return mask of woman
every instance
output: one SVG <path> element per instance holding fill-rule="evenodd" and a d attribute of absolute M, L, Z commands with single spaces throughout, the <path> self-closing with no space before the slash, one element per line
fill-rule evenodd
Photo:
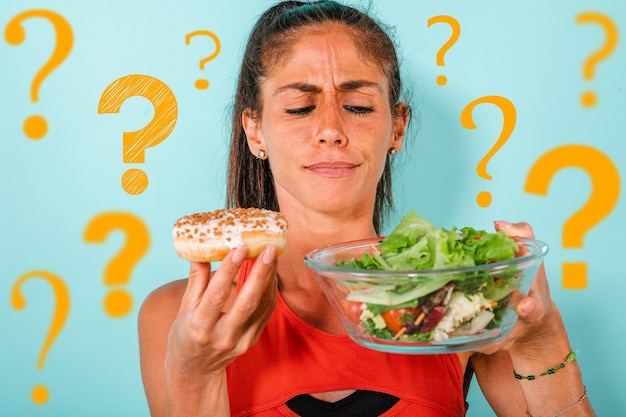
<path fill-rule="evenodd" d="M 245 249 L 234 249 L 214 272 L 210 264 L 192 263 L 189 278 L 165 285 L 149 295 L 141 309 L 139 321 L 142 374 L 152 416 L 284 416 L 309 415 L 462 416 L 466 413 L 464 375 L 473 369 L 487 399 L 500 416 L 545 415 L 594 416 L 575 360 L 548 378 L 515 378 L 513 369 L 521 375 L 537 374 L 562 362 L 571 350 L 563 323 L 550 297 L 543 269 L 539 274 L 528 297 L 518 304 L 520 319 L 507 340 L 480 351 L 446 355 L 396 355 L 365 349 L 350 341 L 302 257 L 310 250 L 338 242 L 378 236 L 382 220 L 392 203 L 390 161 L 402 148 L 411 109 L 400 100 L 401 83 L 394 43 L 368 15 L 331 1 L 310 2 L 284 1 L 266 11 L 253 28 L 243 60 L 233 111 L 233 127 L 229 166 L 228 205 L 280 210 L 289 222 L 288 248 L 277 260 L 275 248 L 270 246 L 253 262 L 244 262 Z M 532 236 L 529 225 L 496 222 L 496 227 L 512 235 Z"/>

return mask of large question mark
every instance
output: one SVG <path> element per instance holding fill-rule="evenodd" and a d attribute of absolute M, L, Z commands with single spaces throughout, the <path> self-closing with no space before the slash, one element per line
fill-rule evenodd
<path fill-rule="evenodd" d="M 565 222 L 562 231 L 562 244 L 564 248 L 583 248 L 585 234 L 612 212 L 619 198 L 620 190 L 620 176 L 617 168 L 610 158 L 596 148 L 586 145 L 572 145 L 560 146 L 545 153 L 535 162 L 528 173 L 524 187 L 525 192 L 546 196 L 551 181 L 557 172 L 565 168 L 579 168 L 585 171 L 590 177 L 592 186 L 590 196 L 586 203 Z M 568 289 L 583 289 L 587 287 L 587 264 L 583 262 L 564 262 L 562 266 L 562 287 Z"/>
<path fill-rule="evenodd" d="M 604 30 L 606 34 L 606 38 L 603 46 L 590 56 L 586 60 L 583 67 L 583 78 L 588 81 L 594 80 L 596 66 L 603 60 L 607 58 L 616 48 L 618 41 L 618 30 L 616 24 L 607 16 L 603 14 L 595 12 L 586 12 L 577 15 L 576 20 L 577 24 L 587 24 L 591 23 L 600 25 Z M 593 107 L 597 102 L 597 95 L 591 91 L 586 91 L 581 94 L 581 102 L 584 107 Z"/>
<path fill-rule="evenodd" d="M 473 120 L 472 113 L 475 107 L 481 104 L 487 103 L 496 105 L 501 110 L 503 117 L 503 126 L 496 142 L 478 164 L 476 170 L 478 175 L 482 178 L 490 181 L 493 177 L 487 173 L 487 165 L 491 159 L 509 139 L 516 125 L 516 109 L 512 102 L 505 97 L 492 95 L 476 99 L 467 105 L 463 110 L 461 114 L 460 119 L 462 126 L 468 129 L 474 129 L 477 127 Z M 476 200 L 479 206 L 484 208 L 490 206 L 492 199 L 491 193 L 482 190 L 477 196 Z"/>
<path fill-rule="evenodd" d="M 38 359 L 37 366 L 38 371 L 42 371 L 49 350 L 63 328 L 69 314 L 70 304 L 70 294 L 66 285 L 62 279 L 56 275 L 47 271 L 35 270 L 21 276 L 15 283 L 12 289 L 11 296 L 12 307 L 17 310 L 23 310 L 26 306 L 26 299 L 21 291 L 21 286 L 27 281 L 36 278 L 40 278 L 46 281 L 51 287 L 55 296 L 55 303 L 54 312 L 50 326 Z M 33 402 L 38 405 L 43 405 L 49 400 L 49 391 L 45 385 L 39 384 L 32 389 L 31 396 Z"/>
<path fill-rule="evenodd" d="M 104 212 L 91 219 L 84 232 L 83 238 L 85 242 L 99 244 L 104 243 L 112 232 L 119 230 L 125 233 L 126 238 L 124 246 L 105 268 L 104 275 L 104 285 L 111 287 L 119 287 L 129 283 L 134 267 L 147 252 L 150 245 L 150 233 L 145 223 L 138 217 L 130 213 L 122 212 Z M 120 318 L 126 315 L 132 310 L 133 302 L 132 295 L 124 289 L 116 288 L 110 291 L 104 299 L 103 306 L 105 313 L 114 318 Z"/>
<path fill-rule="evenodd" d="M 200 69 L 204 70 L 206 63 L 217 57 L 220 52 L 221 47 L 219 39 L 213 32 L 205 30 L 200 30 L 189 33 L 185 36 L 185 40 L 187 45 L 189 45 L 192 37 L 199 36 L 208 36 L 214 40 L 216 47 L 215 51 L 210 55 L 200 60 Z M 195 83 L 196 88 L 203 90 L 208 88 L 209 84 L 208 80 L 202 79 L 198 79 Z"/>
<path fill-rule="evenodd" d="M 177 121 L 178 111 L 176 99 L 170 88 L 161 81 L 151 76 L 134 74 L 122 77 L 114 81 L 106 87 L 100 98 L 98 106 L 98 113 L 119 113 L 122 105 L 126 99 L 135 96 L 140 96 L 149 100 L 154 105 L 154 116 L 150 123 L 140 130 L 133 132 L 123 132 L 123 163 L 143 163 L 145 159 L 144 154 L 145 149 L 155 146 L 165 140 L 173 130 Z M 136 195 L 144 192 L 148 185 L 148 175 L 140 169 L 129 169 L 122 175 L 122 187 L 127 193 Z"/>
<path fill-rule="evenodd" d="M 30 94 L 32 103 L 39 102 L 39 90 L 44 80 L 69 56 L 73 43 L 73 34 L 71 26 L 64 17 L 52 11 L 48 10 L 37 9 L 23 12 L 15 16 L 6 26 L 4 35 L 7 42 L 14 46 L 20 45 L 25 40 L 26 34 L 22 24 L 25 20 L 33 18 L 43 18 L 49 21 L 52 25 L 56 33 L 56 42 L 52 55 L 42 68 L 36 74 L 31 84 L 31 89 Z M 41 139 L 46 135 L 48 128 L 46 119 L 39 115 L 32 115 L 27 118 L 24 123 L 23 128 L 25 135 L 29 138 L 35 140 Z"/>
<path fill-rule="evenodd" d="M 451 36 L 443 46 L 439 50 L 436 59 L 437 66 L 445 66 L 444 58 L 449 49 L 456 43 L 460 36 L 461 30 L 459 22 L 453 17 L 445 15 L 441 15 L 437 16 L 434 16 L 428 19 L 428 26 L 429 28 L 434 24 L 443 22 L 448 24 L 452 30 Z M 447 83 L 447 77 L 443 75 L 439 75 L 436 80 L 441 87 Z"/>

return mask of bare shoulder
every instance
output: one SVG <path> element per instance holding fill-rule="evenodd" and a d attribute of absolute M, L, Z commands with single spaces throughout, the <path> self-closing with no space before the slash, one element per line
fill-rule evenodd
<path fill-rule="evenodd" d="M 187 283 L 187 279 L 182 279 L 167 283 L 153 290 L 146 298 L 142 304 L 138 316 L 138 332 L 141 354 L 147 353 L 151 354 L 157 352 L 164 353 L 167 345 L 167 337 L 171 326 L 177 316 Z"/>
<path fill-rule="evenodd" d="M 180 279 L 163 285 L 157 288 L 148 294 L 141 307 L 139 313 L 139 324 L 150 322 L 156 322 L 173 321 L 178 311 L 187 283 L 187 279 Z"/>
<path fill-rule="evenodd" d="M 179 304 L 187 285 L 187 279 L 179 279 L 165 284 L 155 289 L 147 296 L 142 308 L 146 306 L 150 307 L 154 303 L 172 303 Z"/>

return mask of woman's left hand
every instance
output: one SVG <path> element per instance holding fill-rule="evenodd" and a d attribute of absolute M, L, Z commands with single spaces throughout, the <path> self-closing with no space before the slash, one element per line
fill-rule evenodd
<path fill-rule="evenodd" d="M 559 312 L 552 300 L 543 263 L 540 266 L 527 296 L 512 301 L 519 317 L 509 335 L 502 341 L 478 350 L 479 353 L 490 354 L 503 350 L 511 350 L 528 355 L 541 354 L 542 348 L 554 338 L 555 332 L 562 333 L 566 337 Z M 534 234 L 530 225 L 524 222 L 514 224 L 504 221 L 494 221 L 496 231 L 503 231 L 510 237 L 522 237 L 533 238 Z"/>

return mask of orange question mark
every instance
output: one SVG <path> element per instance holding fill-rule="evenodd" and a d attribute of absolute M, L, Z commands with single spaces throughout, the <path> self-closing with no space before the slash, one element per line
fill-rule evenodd
<path fill-rule="evenodd" d="M 477 127 L 472 118 L 472 112 L 477 105 L 487 103 L 496 105 L 501 111 L 503 116 L 503 126 L 496 142 L 486 155 L 480 161 L 476 169 L 478 175 L 482 178 L 490 181 L 493 177 L 487 173 L 487 165 L 491 159 L 509 139 L 512 134 L 516 124 L 516 109 L 512 102 L 504 97 L 498 96 L 486 96 L 475 100 L 470 103 L 463 109 L 460 119 L 462 126 L 468 129 L 474 129 Z M 492 199 L 491 193 L 482 190 L 477 196 L 476 200 L 479 206 L 484 208 L 490 206 Z"/>
<path fill-rule="evenodd" d="M 12 307 L 17 310 L 23 310 L 26 306 L 26 299 L 21 291 L 21 286 L 27 281 L 36 278 L 40 278 L 46 281 L 51 287 L 55 296 L 55 305 L 54 312 L 50 326 L 38 359 L 37 366 L 38 371 L 42 370 L 49 350 L 63 328 L 69 314 L 70 304 L 70 296 L 68 288 L 62 279 L 56 275 L 46 271 L 34 270 L 21 276 L 15 283 L 12 289 L 11 296 Z M 45 385 L 39 384 L 32 389 L 31 396 L 33 402 L 38 405 L 43 405 L 49 400 L 49 391 Z"/>
<path fill-rule="evenodd" d="M 428 26 L 429 28 L 434 24 L 443 22 L 448 24 L 452 30 L 451 36 L 443 46 L 439 50 L 436 59 L 437 66 L 445 66 L 444 57 L 450 48 L 456 43 L 460 36 L 461 30 L 460 24 L 455 18 L 445 15 L 438 15 L 440 16 L 435 16 L 428 19 Z M 443 75 L 439 75 L 436 80 L 441 87 L 447 83 L 447 77 Z"/>
<path fill-rule="evenodd" d="M 186 35 L 185 40 L 187 45 L 189 45 L 192 37 L 204 35 L 212 38 L 216 45 L 215 51 L 210 55 L 200 60 L 200 69 L 204 70 L 206 63 L 217 57 L 220 52 L 221 47 L 219 39 L 213 32 L 205 30 L 199 30 L 190 33 Z M 196 88 L 203 90 L 208 88 L 209 84 L 208 80 L 202 79 L 198 79 L 195 83 Z"/>
<path fill-rule="evenodd" d="M 551 181 L 557 172 L 565 168 L 579 168 L 583 170 L 589 175 L 592 185 L 591 194 L 585 205 L 576 212 L 565 222 L 562 232 L 562 244 L 564 248 L 583 248 L 585 234 L 612 212 L 618 200 L 620 192 L 620 176 L 617 168 L 610 158 L 596 148 L 585 145 L 564 145 L 551 150 L 542 155 L 532 166 L 527 176 L 524 188 L 525 192 L 546 196 Z M 587 287 L 587 264 L 583 262 L 564 262 L 562 266 L 562 287 L 568 289 L 583 289 Z"/>
<path fill-rule="evenodd" d="M 119 113 L 122 105 L 126 99 L 135 96 L 140 96 L 149 100 L 154 105 L 154 116 L 150 123 L 140 130 L 133 132 L 123 132 L 123 163 L 144 163 L 145 158 L 144 153 L 145 149 L 155 146 L 165 140 L 173 130 L 177 121 L 178 111 L 176 99 L 170 88 L 160 80 L 146 75 L 127 75 L 116 80 L 108 85 L 101 96 L 98 106 L 98 113 Z M 127 193 L 136 195 L 144 192 L 148 185 L 148 175 L 140 169 L 129 169 L 122 175 L 122 187 Z"/>
<path fill-rule="evenodd" d="M 39 90 L 41 85 L 46 78 L 68 57 L 73 45 L 73 34 L 71 26 L 61 15 L 49 10 L 36 9 L 23 12 L 14 17 L 7 25 L 5 29 L 5 40 L 10 44 L 14 46 L 20 45 L 25 39 L 26 35 L 22 23 L 26 20 L 33 18 L 43 18 L 49 21 L 52 25 L 56 33 L 56 40 L 55 47 L 51 56 L 42 68 L 36 74 L 31 84 L 30 100 L 34 103 L 39 102 Z M 23 128 L 25 134 L 29 139 L 36 140 L 43 138 L 47 134 L 48 127 L 46 119 L 39 115 L 32 115 L 27 118 L 24 123 Z"/>
<path fill-rule="evenodd" d="M 594 80 L 596 66 L 603 60 L 607 58 L 616 48 L 618 41 L 618 29 L 614 22 L 607 16 L 603 14 L 595 12 L 587 12 L 577 15 L 576 20 L 577 24 L 587 24 L 592 23 L 600 25 L 604 30 L 606 34 L 606 39 L 604 45 L 586 60 L 583 67 L 583 78 L 588 81 Z M 584 107 L 593 107 L 597 102 L 597 97 L 595 93 L 591 91 L 585 91 L 581 96 L 581 102 Z"/>
<path fill-rule="evenodd" d="M 136 263 L 147 253 L 150 245 L 150 233 L 144 222 L 135 215 L 124 212 L 104 212 L 91 219 L 84 232 L 83 240 L 88 243 L 104 243 L 110 234 L 117 230 L 124 232 L 126 236 L 125 244 L 119 252 L 108 264 L 104 272 L 104 284 L 110 287 L 114 286 L 118 287 L 128 284 Z M 103 306 L 105 313 L 114 318 L 120 318 L 126 315 L 131 311 L 133 304 L 133 297 L 128 291 L 118 288 L 110 291 L 104 299 Z"/>

